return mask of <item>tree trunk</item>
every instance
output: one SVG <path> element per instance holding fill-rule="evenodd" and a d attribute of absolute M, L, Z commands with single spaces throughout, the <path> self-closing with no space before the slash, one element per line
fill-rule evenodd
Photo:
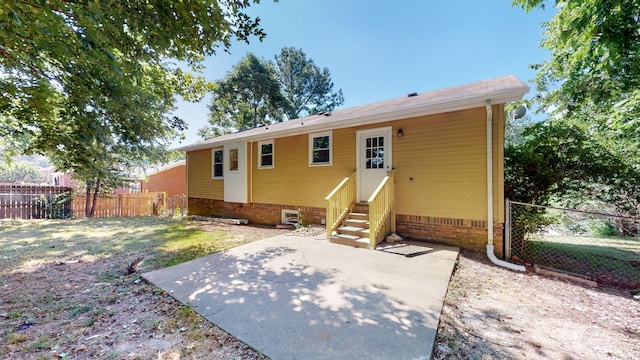
<path fill-rule="evenodd" d="M 90 209 L 91 205 L 90 205 L 92 189 L 93 185 L 92 186 L 93 181 L 89 180 L 86 184 L 85 203 L 85 207 L 84 214 L 85 212 L 85 217 L 90 217 Z"/>
<path fill-rule="evenodd" d="M 93 193 L 92 203 L 89 217 L 94 217 L 97 200 L 98 195 L 100 190 L 100 183 L 101 182 L 97 181 L 96 182 Z"/>

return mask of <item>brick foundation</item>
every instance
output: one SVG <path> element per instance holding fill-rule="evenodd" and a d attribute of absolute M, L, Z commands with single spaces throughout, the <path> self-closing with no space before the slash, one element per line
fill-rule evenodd
<path fill-rule="evenodd" d="M 422 216 L 408 215 L 397 215 L 396 232 L 402 237 L 419 240 L 425 240 L 431 242 L 457 246 L 477 251 L 486 252 L 487 238 L 486 221 Z M 494 223 L 494 252 L 497 257 L 503 258 L 503 223 Z"/>
<path fill-rule="evenodd" d="M 300 209 L 302 212 L 302 221 L 306 224 L 321 224 L 322 219 L 326 217 L 324 208 L 289 205 L 250 203 L 241 203 L 225 202 L 221 200 L 206 199 L 189 197 L 189 213 L 193 215 L 209 216 L 213 216 L 229 218 L 241 218 L 248 219 L 251 223 L 275 225 L 281 223 L 281 209 L 296 210 Z"/>
<path fill-rule="evenodd" d="M 410 239 L 423 240 L 448 245 L 452 245 L 482 252 L 486 251 L 487 238 L 486 221 L 409 215 L 397 215 L 396 232 L 403 237 Z M 225 217 L 226 218 L 247 218 L 251 223 L 275 225 L 281 223 L 281 209 L 295 210 L 301 209 L 304 224 L 321 224 L 321 220 L 326 218 L 325 208 L 289 205 L 250 203 L 234 203 L 218 200 L 189 197 L 189 213 L 193 215 Z M 497 257 L 503 258 L 503 223 L 494 223 L 494 252 Z"/>

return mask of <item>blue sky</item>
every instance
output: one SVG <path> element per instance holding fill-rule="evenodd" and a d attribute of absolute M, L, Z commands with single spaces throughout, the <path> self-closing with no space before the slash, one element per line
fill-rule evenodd
<path fill-rule="evenodd" d="M 451 0 L 447 1 L 407 0 L 384 1 L 374 0 L 281 0 L 275 4 L 269 0 L 263 0 L 260 4 L 251 6 L 248 13 L 259 18 L 267 36 L 262 42 L 252 38 L 250 44 L 234 43 L 229 54 L 222 52 L 206 59 L 203 75 L 213 81 L 223 78 L 248 51 L 271 61 L 283 47 L 301 48 L 318 66 L 329 68 L 336 89 L 342 89 L 345 99 L 344 108 L 405 96 L 412 92 L 424 92 L 504 75 L 513 74 L 527 83 L 536 77 L 529 65 L 542 62 L 549 54 L 538 46 L 543 37 L 541 23 L 550 20 L 554 13 L 554 9 L 536 10 L 526 14 L 521 8 L 511 7 L 511 0 Z M 180 102 L 175 113 L 189 124 L 185 140 L 174 145 L 189 144 L 199 140 L 196 131 L 207 124 L 209 96 L 201 103 Z"/>

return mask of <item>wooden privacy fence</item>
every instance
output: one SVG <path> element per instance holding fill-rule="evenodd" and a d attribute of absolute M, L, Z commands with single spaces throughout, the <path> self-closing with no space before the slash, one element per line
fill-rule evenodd
<path fill-rule="evenodd" d="M 166 214 L 166 206 L 167 200 L 166 192 L 150 192 L 146 193 L 124 194 L 110 194 L 97 198 L 93 217 L 123 217 L 146 216 L 154 216 Z M 85 214 L 86 196 L 74 196 L 72 204 L 73 216 L 76 218 L 84 218 Z M 94 200 L 90 197 L 89 201 Z"/>
<path fill-rule="evenodd" d="M 8 184 L 4 185 L 0 185 L 0 219 L 9 218 L 31 219 L 48 218 L 67 218 L 71 217 L 71 197 L 72 189 L 67 187 L 51 186 L 25 185 L 19 185 Z"/>
<path fill-rule="evenodd" d="M 27 219 L 54 218 L 58 219 L 71 218 L 85 218 L 85 209 L 86 197 L 82 195 L 73 195 L 73 189 L 67 187 L 28 185 L 10 185 L 0 185 L 0 219 L 8 218 Z M 147 193 L 127 194 L 109 194 L 97 198 L 93 217 L 121 217 L 144 216 L 163 215 L 167 214 L 167 197 L 165 192 L 151 192 Z"/>

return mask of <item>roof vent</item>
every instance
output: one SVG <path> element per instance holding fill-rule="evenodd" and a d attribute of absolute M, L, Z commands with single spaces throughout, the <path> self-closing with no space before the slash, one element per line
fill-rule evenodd
<path fill-rule="evenodd" d="M 316 114 L 318 115 L 331 116 L 331 112 L 327 111 L 322 111 L 318 113 Z"/>
<path fill-rule="evenodd" d="M 413 97 L 418 95 L 418 94 L 417 92 L 414 92 L 410 93 L 406 96 L 409 97 Z"/>

